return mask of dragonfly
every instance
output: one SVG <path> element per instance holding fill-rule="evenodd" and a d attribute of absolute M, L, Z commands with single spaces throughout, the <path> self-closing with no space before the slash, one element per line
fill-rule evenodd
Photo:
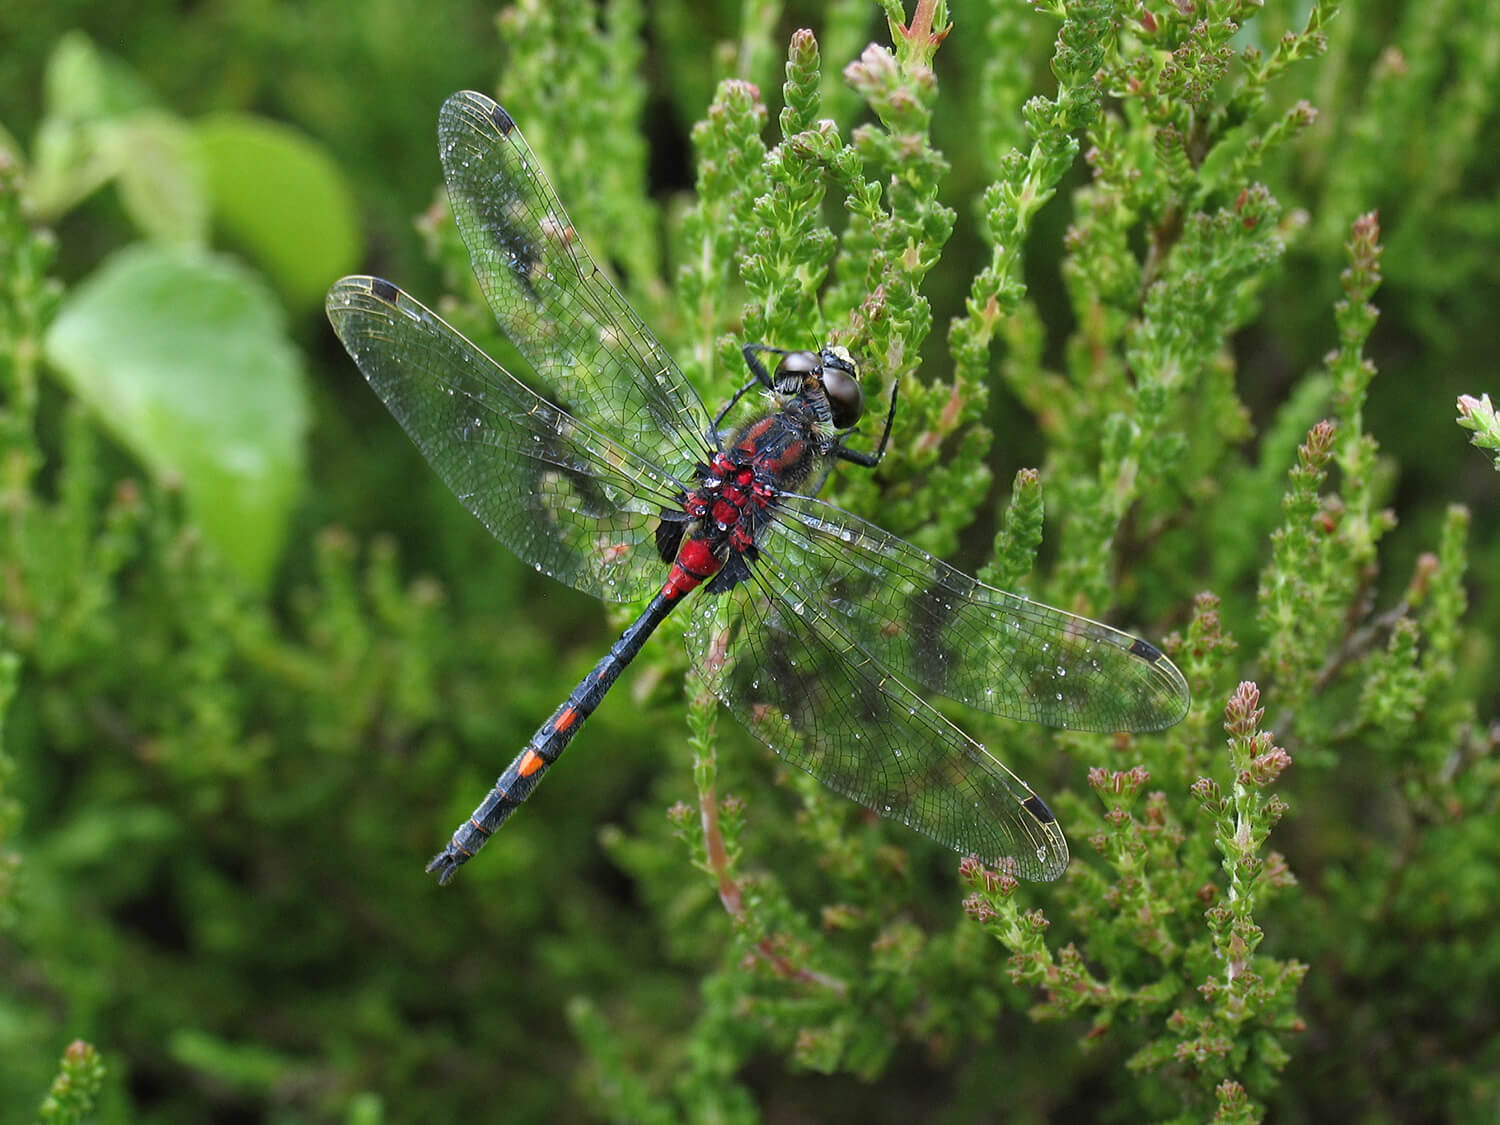
<path fill-rule="evenodd" d="M 1187 681 L 1160 649 L 1141 638 L 982 583 L 921 549 L 815 496 L 839 461 L 873 471 L 885 455 L 896 413 L 896 389 L 873 451 L 851 445 L 865 407 L 857 364 L 843 346 L 798 351 L 746 343 L 747 381 L 715 415 L 588 251 L 511 115 L 483 93 L 460 92 L 445 100 L 438 118 L 439 151 L 453 216 L 497 324 L 530 367 L 528 380 L 515 376 L 406 291 L 373 275 L 344 277 L 329 291 L 325 310 L 337 335 L 368 382 L 462 504 L 502 543 L 538 571 L 604 601 L 650 601 L 524 747 L 426 870 L 446 885 L 530 795 L 653 632 L 682 605 L 689 657 L 722 704 L 763 744 L 839 793 L 946 846 L 1027 880 L 1054 881 L 1069 864 L 1068 844 L 1050 808 L 1016 773 L 927 702 L 925 692 L 1012 719 L 1083 731 L 1154 731 L 1176 724 L 1190 707 Z M 750 420 L 724 430 L 729 410 L 753 390 L 766 404 Z"/>

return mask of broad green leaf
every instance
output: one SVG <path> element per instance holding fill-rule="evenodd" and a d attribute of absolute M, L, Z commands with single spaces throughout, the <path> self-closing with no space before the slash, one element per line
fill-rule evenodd
<path fill-rule="evenodd" d="M 51 118 L 79 122 L 115 119 L 158 106 L 155 94 L 128 64 L 100 49 L 85 33 L 74 31 L 62 36 L 48 61 L 44 81 L 46 113 Z"/>
<path fill-rule="evenodd" d="M 300 357 L 286 337 L 282 311 L 260 278 L 232 260 L 197 250 L 152 245 L 124 249 L 70 295 L 46 336 L 46 356 L 80 396 L 96 410 L 103 424 L 160 479 L 180 479 L 192 519 L 250 582 L 264 586 L 276 562 L 301 479 L 309 407 Z"/>
<path fill-rule="evenodd" d="M 118 179 L 122 204 L 139 229 L 153 239 L 171 242 L 206 242 L 207 207 L 198 156 L 189 127 L 157 105 L 148 87 L 124 64 L 102 52 L 84 35 L 76 33 L 63 37 L 49 61 L 46 82 L 46 112 L 35 138 L 30 197 L 41 216 L 53 221 L 112 178 Z"/>
<path fill-rule="evenodd" d="M 162 242 L 206 244 L 208 229 L 208 201 L 205 193 L 204 176 L 191 128 L 173 116 L 153 111 L 144 111 L 131 116 L 110 127 L 106 143 L 116 150 L 120 197 L 124 207 L 139 229 L 149 237 Z"/>
<path fill-rule="evenodd" d="M 322 146 L 290 127 L 246 115 L 226 114 L 207 118 L 198 124 L 199 145 L 212 194 L 216 222 L 252 259 L 262 266 L 291 304 L 301 307 L 320 306 L 330 280 L 354 268 L 360 248 L 353 196 L 333 159 Z"/>

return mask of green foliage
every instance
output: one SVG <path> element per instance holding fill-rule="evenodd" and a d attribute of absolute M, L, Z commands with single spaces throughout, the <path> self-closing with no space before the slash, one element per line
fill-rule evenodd
<path fill-rule="evenodd" d="M 0 906 L 10 987 L 0 993 L 0 1115 L 66 1120 L 387 1120 L 759 1120 L 1491 1120 L 1500 1101 L 1496 694 L 1500 548 L 1492 485 L 1451 425 L 1449 406 L 1500 466 L 1500 429 L 1488 394 L 1500 191 L 1484 138 L 1500 106 L 1500 13 L 1494 0 L 1337 11 L 1333 4 L 1063 2 L 913 7 L 835 3 L 814 29 L 793 29 L 778 5 L 517 3 L 496 24 L 505 63 L 470 79 L 442 14 L 313 4 L 293 28 L 231 3 L 200 26 L 171 13 L 173 67 L 132 67 L 71 36 L 32 67 L 46 107 L 29 154 L 0 158 Z M 430 69 L 453 89 L 492 73 L 592 249 L 711 403 L 743 382 L 740 343 L 844 344 L 861 362 L 874 419 L 897 393 L 896 431 L 881 471 L 831 480 L 835 500 L 1015 591 L 1112 619 L 1163 643 L 1194 685 L 1193 713 L 1159 737 L 1059 734 L 952 712 L 1044 794 L 1074 842 L 1074 864 L 1057 885 L 1023 885 L 875 819 L 759 749 L 719 708 L 670 636 L 653 643 L 524 812 L 443 892 L 420 866 L 609 640 L 597 608 L 515 565 L 447 496 L 331 346 L 297 354 L 288 317 L 351 251 L 351 207 L 323 149 L 343 152 L 365 209 L 379 216 L 390 179 L 435 184 L 430 105 L 391 93 Z M 509 362 L 441 203 L 417 223 L 455 324 Z M 675 110 L 692 134 L 676 200 L 649 197 L 647 134 Z M 269 100 L 328 141 L 158 96 L 179 73 L 199 75 L 220 112 Z M 203 247 L 216 228 L 273 280 Z M 235 68 L 213 65 L 224 27 L 246 32 Z"/>
<path fill-rule="evenodd" d="M 0 724 L 0 850 L 0 898 L 0 931 L 9 930 L 16 922 L 16 878 L 20 865 L 20 857 L 10 846 L 21 820 L 21 805 L 13 794 L 15 762 L 6 751 L 3 739 L 4 729 Z M 18 657 L 12 652 L 0 653 L 0 722 L 8 709 L 16 689 L 20 665 Z"/>
<path fill-rule="evenodd" d="M 1496 452 L 1496 467 L 1500 470 L 1500 418 L 1486 393 L 1477 399 L 1472 396 L 1462 395 L 1458 399 L 1459 425 L 1475 433 L 1471 443 L 1480 448 Z"/>
<path fill-rule="evenodd" d="M 38 128 L 26 189 L 28 205 L 42 218 L 56 220 L 108 183 L 116 187 L 121 208 L 148 242 L 118 250 L 66 299 L 46 339 L 47 358 L 120 441 L 163 482 L 182 487 L 193 521 L 254 585 L 268 585 L 301 484 L 307 408 L 302 363 L 286 333 L 284 312 L 258 277 L 239 264 L 204 252 L 213 222 L 264 263 L 289 302 L 319 305 L 326 278 L 353 263 L 357 245 L 350 194 L 324 151 L 291 131 L 245 116 L 220 115 L 195 126 L 162 109 L 145 83 L 77 32 L 63 38 L 47 64 L 45 116 Z"/>
<path fill-rule="evenodd" d="M 351 266 L 358 251 L 350 191 L 322 148 L 288 128 L 246 115 L 219 115 L 194 123 L 170 114 L 138 76 L 76 32 L 63 37 L 47 63 L 45 114 L 37 130 L 27 196 L 41 217 L 54 221 L 108 183 L 117 187 L 122 208 L 142 234 L 156 242 L 193 246 L 207 243 L 211 225 L 220 226 L 271 274 L 288 300 L 303 308 L 320 306 L 325 277 Z"/>
<path fill-rule="evenodd" d="M 89 1120 L 106 1071 L 96 1049 L 85 1041 L 75 1040 L 64 1052 L 59 1072 L 40 1108 L 39 1119 L 47 1125 L 78 1125 Z"/>
<path fill-rule="evenodd" d="M 343 272 L 359 259 L 359 240 L 351 191 L 327 151 L 296 130 L 249 115 L 219 114 L 195 123 L 193 130 L 217 226 L 268 273 L 277 290 L 297 309 L 320 306 L 328 277 Z"/>
<path fill-rule="evenodd" d="M 121 250 L 67 298 L 44 340 L 47 359 L 81 401 L 91 404 L 106 429 L 159 479 L 180 479 L 190 518 L 251 581 L 264 584 L 281 553 L 282 534 L 301 485 L 302 447 L 308 411 L 300 356 L 284 337 L 284 312 L 260 281 L 233 261 L 194 250 L 144 245 Z"/>

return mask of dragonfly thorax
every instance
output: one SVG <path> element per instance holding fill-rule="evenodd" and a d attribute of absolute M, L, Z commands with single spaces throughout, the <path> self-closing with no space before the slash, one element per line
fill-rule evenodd
<path fill-rule="evenodd" d="M 697 521 L 697 534 L 713 544 L 716 554 L 722 556 L 728 548 L 741 554 L 753 548 L 756 537 L 766 521 L 777 494 L 777 480 L 772 471 L 758 464 L 754 453 L 742 443 L 720 452 L 702 471 L 699 485 L 686 496 L 683 510 Z M 763 421 L 762 431 L 781 416 L 774 415 Z"/>

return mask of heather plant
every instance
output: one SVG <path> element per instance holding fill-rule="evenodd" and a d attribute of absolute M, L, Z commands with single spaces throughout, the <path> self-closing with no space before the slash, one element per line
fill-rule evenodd
<path fill-rule="evenodd" d="M 551 779 L 448 889 L 425 880 L 421 865 L 637 607 L 599 607 L 516 564 L 447 496 L 307 309 L 307 264 L 348 253 L 316 235 L 351 220 L 326 153 L 252 122 L 166 113 L 143 79 L 70 38 L 53 55 L 52 86 L 93 92 L 54 101 L 30 151 L 11 144 L 0 182 L 0 535 L 0 911 L 9 984 L 0 998 L 0 1096 L 8 1117 L 183 1120 L 722 1120 L 1492 1120 L 1498 1105 L 1495 786 L 1496 480 L 1467 442 L 1500 460 L 1490 341 L 1499 194 L 1484 127 L 1495 122 L 1500 13 L 1482 1 L 1347 11 L 1321 3 L 882 5 L 835 2 L 800 30 L 774 6 L 565 2 L 502 12 L 499 87 L 590 246 L 710 404 L 743 381 L 740 344 L 845 345 L 860 359 L 874 416 L 899 385 L 896 431 L 880 472 L 836 474 L 827 496 L 1004 587 L 1159 640 L 1192 682 L 1192 713 L 1162 735 L 1088 736 L 950 712 L 1048 799 L 1073 843 L 1073 864 L 1057 884 L 1024 884 L 873 817 L 766 753 L 721 712 L 667 622 Z M 436 280 L 392 275 L 507 364 L 517 357 L 493 326 L 440 196 L 417 222 Z M 287 226 L 244 182 L 284 160 L 337 217 Z M 678 197 L 651 195 L 645 121 L 675 116 L 693 124 Z M 322 82 L 348 106 L 357 68 L 333 75 L 287 63 L 305 103 Z M 430 129 L 400 138 L 400 160 L 436 169 Z M 121 244 L 95 261 L 78 233 L 87 217 Z M 91 218 L 85 199 L 105 183 L 119 212 Z"/>

